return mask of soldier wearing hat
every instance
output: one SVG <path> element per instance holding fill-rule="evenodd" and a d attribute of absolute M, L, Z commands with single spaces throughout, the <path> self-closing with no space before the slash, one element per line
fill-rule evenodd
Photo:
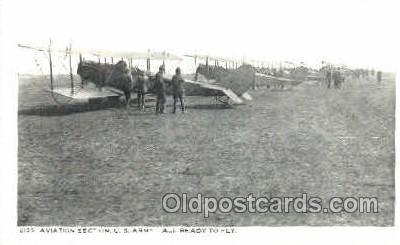
<path fill-rule="evenodd" d="M 382 70 L 381 72 L 380 70 L 376 72 L 377 79 L 377 83 L 381 83 L 382 79 Z"/>
<path fill-rule="evenodd" d="M 330 67 L 328 67 L 326 71 L 326 78 L 327 88 L 329 89 L 331 87 L 332 77 L 332 72 Z"/>
<path fill-rule="evenodd" d="M 138 73 L 137 80 L 137 86 L 136 84 L 137 93 L 138 107 L 139 111 L 144 111 L 145 107 L 145 94 L 147 93 L 147 89 L 146 78 L 143 71 L 139 71 Z"/>
<path fill-rule="evenodd" d="M 164 109 L 166 101 L 166 85 L 164 80 L 163 75 L 165 71 L 165 68 L 162 64 L 159 68 L 159 72 L 156 74 L 155 79 L 155 83 L 156 103 L 156 114 L 160 113 L 160 114 L 164 113 Z"/>
<path fill-rule="evenodd" d="M 332 76 L 334 83 L 334 87 L 337 89 L 339 89 L 341 86 L 342 81 L 343 83 L 343 78 L 339 67 L 338 67 L 333 71 Z"/>
<path fill-rule="evenodd" d="M 176 111 L 176 105 L 179 98 L 182 112 L 184 113 L 185 111 L 184 98 L 183 100 L 184 93 L 184 89 L 183 85 L 184 81 L 181 75 L 181 71 L 179 67 L 177 67 L 176 70 L 175 74 L 172 79 L 172 87 L 173 101 L 174 99 L 173 106 L 173 113 L 177 112 Z"/>

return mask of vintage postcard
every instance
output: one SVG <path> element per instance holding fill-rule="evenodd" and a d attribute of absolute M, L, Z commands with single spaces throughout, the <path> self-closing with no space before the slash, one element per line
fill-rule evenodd
<path fill-rule="evenodd" d="M 2 58 L 3 74 L 10 73 L 15 82 L 2 78 L 2 93 L 13 101 L 15 122 L 1 128 L 16 141 L 3 140 L 2 144 L 15 147 L 15 160 L 6 160 L 1 164 L 14 167 L 7 180 L 15 184 L 13 209 L 17 233 L 26 235 L 67 234 L 74 236 L 80 233 L 101 234 L 138 234 L 222 234 L 226 237 L 240 235 L 242 229 L 277 227 L 385 227 L 393 229 L 395 222 L 395 125 L 397 60 L 394 54 L 399 40 L 395 34 L 396 14 L 394 1 L 291 1 L 287 0 L 245 1 L 74 1 L 39 1 L 7 1 L 3 4 L 1 29 L 5 39 Z M 1 107 L 11 108 L 5 101 Z M 0 118 L 9 119 L 3 112 Z"/>

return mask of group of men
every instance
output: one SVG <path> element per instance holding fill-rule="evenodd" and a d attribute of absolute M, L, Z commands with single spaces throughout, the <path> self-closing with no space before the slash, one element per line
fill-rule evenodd
<path fill-rule="evenodd" d="M 161 65 L 157 74 L 155 75 L 153 89 L 156 96 L 156 114 L 163 114 L 165 111 L 166 97 L 167 89 L 167 85 L 164 80 L 165 66 Z M 184 80 L 181 75 L 181 71 L 179 67 L 177 67 L 175 73 L 175 74 L 172 78 L 171 82 L 173 101 L 173 113 L 176 113 L 176 107 L 179 99 L 182 113 L 186 112 L 184 101 Z M 138 107 L 140 111 L 144 110 L 145 99 L 145 95 L 148 91 L 147 85 L 145 80 L 143 74 L 138 78 L 136 85 L 137 89 Z"/>
<path fill-rule="evenodd" d="M 326 81 L 328 90 L 331 87 L 333 81 L 334 88 L 338 89 L 342 87 L 342 85 L 344 82 L 345 78 L 343 74 L 341 73 L 340 68 L 335 68 L 337 69 L 327 69 L 326 74 Z"/>
<path fill-rule="evenodd" d="M 333 81 L 334 87 L 338 89 L 342 87 L 345 80 L 345 74 L 339 69 L 341 68 L 328 68 L 325 73 L 326 77 L 325 77 L 328 89 L 329 88 L 330 88 Z M 376 79 L 378 84 L 381 83 L 382 79 L 382 71 L 378 70 L 380 71 L 371 70 L 371 73 L 367 70 L 358 69 L 356 70 L 352 70 L 350 74 L 351 74 L 356 77 L 355 78 L 359 79 L 361 73 L 362 77 L 362 78 L 366 78 L 370 75 L 368 74 L 375 75 L 376 72 Z"/>

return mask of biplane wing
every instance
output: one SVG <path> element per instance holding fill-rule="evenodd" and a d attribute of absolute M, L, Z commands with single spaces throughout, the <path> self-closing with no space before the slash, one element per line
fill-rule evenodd
<path fill-rule="evenodd" d="M 275 80 L 286 83 L 294 82 L 295 80 L 296 79 L 292 79 L 283 77 L 279 77 L 268 75 L 267 75 L 260 73 L 256 73 L 256 76 L 259 77 L 272 80 Z"/>
<path fill-rule="evenodd" d="M 284 86 L 289 85 L 294 86 L 299 84 L 303 82 L 305 80 L 299 79 L 289 78 L 283 77 L 279 77 L 268 75 L 262 74 L 260 73 L 256 73 L 256 80 L 270 84 L 280 85 Z"/>
<path fill-rule="evenodd" d="M 247 92 L 246 92 L 242 94 L 241 97 L 246 100 L 250 101 L 253 100 L 252 96 Z"/>
<path fill-rule="evenodd" d="M 200 59 L 200 60 L 204 60 L 212 62 L 212 61 L 217 62 L 222 62 L 226 64 L 232 64 L 236 65 L 243 62 L 241 61 L 243 60 L 233 58 L 229 58 L 221 57 L 206 55 L 200 55 L 196 54 L 196 55 L 189 54 L 185 54 L 184 57 L 194 58 L 195 60 Z"/>
<path fill-rule="evenodd" d="M 144 59 L 159 60 L 182 60 L 182 57 L 178 56 L 178 55 L 163 51 L 163 52 L 158 51 L 150 52 L 150 50 L 146 52 L 132 51 L 119 51 L 105 50 L 89 49 L 75 48 L 72 50 L 70 50 L 70 47 L 62 48 L 52 47 L 50 52 L 63 53 L 79 54 L 88 55 L 92 55 L 98 57 L 111 57 L 118 58 L 137 59 L 141 59 L 146 60 Z M 30 49 L 43 52 L 48 52 L 50 47 L 44 47 L 34 46 L 27 44 L 18 44 L 18 48 L 23 48 Z"/>
<path fill-rule="evenodd" d="M 289 78 L 283 77 L 277 77 L 263 74 L 259 73 L 256 73 L 256 76 L 264 77 L 264 78 L 277 80 L 283 82 L 296 82 L 300 80 L 300 79 Z M 311 73 L 303 77 L 304 80 L 317 80 L 321 78 L 321 75 L 316 73 Z"/>
<path fill-rule="evenodd" d="M 210 92 L 210 94 L 217 94 L 222 93 L 226 96 L 233 101 L 233 104 L 243 104 L 244 102 L 243 100 L 230 89 L 225 88 L 217 85 L 205 83 L 197 82 L 186 79 L 185 78 L 185 83 L 196 85 L 205 90 Z"/>
<path fill-rule="evenodd" d="M 156 60 L 183 60 L 180 56 L 167 52 L 130 52 L 114 51 L 98 50 L 85 50 L 81 49 L 76 51 L 82 53 L 87 53 L 100 57 L 112 57 L 119 58 L 136 59 L 143 60 L 147 59 Z"/>
<path fill-rule="evenodd" d="M 221 96 L 225 96 L 229 98 L 233 103 L 230 104 L 243 104 L 244 102 L 241 98 L 230 89 L 214 84 L 190 80 L 191 79 L 184 78 L 184 85 L 185 87 L 186 95 L 191 96 L 214 96 L 216 97 Z M 165 73 L 164 78 L 167 82 L 171 82 L 173 76 L 166 74 Z"/>
<path fill-rule="evenodd" d="M 57 88 L 49 91 L 62 96 L 70 98 L 74 100 L 87 100 L 94 99 L 119 97 L 125 94 L 120 90 L 110 87 L 103 87 L 102 91 L 96 88 L 79 88 L 73 91 L 71 88 Z"/>
<path fill-rule="evenodd" d="M 285 85 L 295 86 L 303 82 L 310 81 L 317 81 L 321 79 L 321 75 L 320 74 L 312 73 L 308 74 L 298 77 L 291 78 L 281 77 L 272 76 L 259 73 L 256 73 L 256 77 L 257 81 L 266 83 L 270 85 L 278 85 L 287 86 Z"/>

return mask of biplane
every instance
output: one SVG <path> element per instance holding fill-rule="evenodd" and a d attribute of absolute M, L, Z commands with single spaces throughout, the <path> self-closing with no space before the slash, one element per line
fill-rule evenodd
<path fill-rule="evenodd" d="M 243 104 L 247 101 L 252 100 L 252 97 L 248 94 L 248 90 L 250 89 L 254 79 L 254 73 L 250 66 L 244 66 L 236 67 L 233 69 L 229 69 L 219 66 L 219 63 L 215 62 L 213 67 L 208 64 L 209 60 L 216 61 L 218 58 L 206 56 L 197 56 L 193 59 L 197 68 L 195 73 L 191 74 L 183 74 L 185 94 L 185 96 L 192 96 L 213 97 L 217 103 L 221 103 L 227 105 L 238 105 Z M 155 93 L 152 89 L 156 74 L 148 70 L 145 72 L 147 84 L 149 94 Z M 167 85 L 167 94 L 172 94 L 170 83 L 171 85 L 173 74 L 164 74 L 163 78 Z M 198 60 L 205 59 L 205 64 L 199 64 Z M 218 70 L 218 76 L 215 76 L 215 71 Z M 187 57 L 192 57 L 188 55 L 184 55 Z M 142 73 L 144 71 L 138 71 Z"/>
<path fill-rule="evenodd" d="M 303 63 L 296 65 L 294 63 L 287 61 L 284 63 L 291 64 L 291 68 L 283 68 L 281 62 L 280 69 L 268 69 L 268 72 L 265 72 L 265 69 L 261 69 L 266 62 L 267 61 L 251 60 L 247 60 L 248 67 L 253 69 L 253 79 L 247 79 L 246 85 L 256 89 L 257 85 L 270 87 L 283 89 L 291 86 L 295 86 L 305 81 L 322 79 L 320 74 L 305 67 Z M 204 55 L 184 55 L 193 58 L 196 60 L 201 59 L 206 60 L 206 66 L 198 66 L 198 71 L 209 79 L 213 79 L 228 70 L 233 70 L 237 69 L 238 65 L 242 66 L 245 64 L 244 60 L 240 61 L 237 59 L 217 57 L 212 57 Z M 246 92 L 240 97 L 246 97 L 251 100 L 251 96 Z M 205 67 L 211 67 L 211 72 L 207 73 L 210 69 Z M 208 65 L 214 62 L 214 66 Z M 219 64 L 221 64 L 225 64 L 225 67 Z M 243 82 L 239 83 L 243 85 Z"/>
<path fill-rule="evenodd" d="M 126 65 L 125 60 L 129 62 L 129 67 L 131 67 L 133 59 L 145 59 L 147 62 L 147 69 L 150 70 L 150 60 L 181 60 L 181 57 L 165 52 L 150 52 L 150 49 L 146 52 L 119 52 L 89 49 L 73 49 L 71 44 L 64 49 L 51 47 L 51 39 L 48 47 L 39 47 L 28 45 L 18 44 L 18 47 L 48 53 L 50 77 L 50 85 L 47 90 L 53 95 L 57 95 L 69 98 L 71 100 L 83 101 L 82 100 L 94 101 L 102 99 L 117 99 L 125 94 L 127 103 L 131 94 L 127 95 L 126 84 L 121 84 L 121 82 L 116 80 L 121 78 L 118 73 L 118 69 L 121 63 Z M 70 87 L 54 87 L 55 81 L 53 74 L 53 63 L 52 54 L 61 53 L 69 56 L 69 63 Z M 78 87 L 74 80 L 74 73 L 72 69 L 72 55 L 79 55 L 78 74 L 82 78 Z M 94 77 L 98 78 L 93 81 L 93 77 L 82 77 L 85 68 L 89 68 L 91 71 L 96 73 Z M 98 62 L 84 60 L 84 55 L 98 58 Z M 88 81 L 95 84 L 96 88 L 86 86 Z M 118 62 L 114 65 L 114 58 L 123 62 Z M 101 63 L 101 58 L 104 58 L 104 63 Z M 108 57 L 110 62 L 106 62 Z"/>
<path fill-rule="evenodd" d="M 78 49 L 72 50 L 71 45 L 65 49 L 51 49 L 51 41 L 48 48 L 33 47 L 19 44 L 18 46 L 22 48 L 28 48 L 43 52 L 47 52 L 49 56 L 50 74 L 50 85 L 49 92 L 76 100 L 87 100 L 92 101 L 104 98 L 118 98 L 125 95 L 127 104 L 129 103 L 130 95 L 135 86 L 135 81 L 131 75 L 130 86 L 131 90 L 127 91 L 125 83 L 123 87 L 120 82 L 115 80 L 121 78 L 121 72 L 117 72 L 122 66 L 122 70 L 128 68 L 133 69 L 132 60 L 146 60 L 146 70 L 144 73 L 150 82 L 154 79 L 155 74 L 150 71 L 150 64 L 152 60 L 162 61 L 165 66 L 165 61 L 182 60 L 180 56 L 164 52 L 129 52 L 117 52 L 101 50 L 86 50 Z M 245 66 L 237 67 L 237 64 L 235 69 L 226 70 L 217 77 L 210 78 L 205 74 L 199 78 L 199 73 L 183 75 L 185 91 L 185 96 L 207 96 L 214 97 L 216 101 L 230 105 L 243 104 L 245 100 L 251 100 L 251 96 L 246 92 L 249 90 L 254 79 L 254 74 L 250 68 Z M 63 52 L 69 56 L 70 76 L 70 88 L 56 88 L 53 86 L 52 63 L 52 52 Z M 77 72 L 81 79 L 81 87 L 77 90 L 71 66 L 71 54 L 79 54 L 80 59 Z M 88 69 L 95 73 L 95 76 L 82 76 L 82 69 Z M 82 56 L 89 55 L 98 57 L 98 62 L 92 61 L 86 61 Z M 163 74 L 167 84 L 171 82 L 172 74 Z M 86 86 L 86 81 L 95 83 L 97 88 L 90 88 Z M 208 58 L 207 56 L 206 67 L 212 70 L 208 65 Z M 120 60 L 114 65 L 114 59 Z M 107 63 L 107 56 L 112 63 Z M 101 58 L 104 58 L 104 63 L 101 62 Z"/>
<path fill-rule="evenodd" d="M 271 72 L 263 72 L 259 71 L 255 73 L 256 81 L 255 83 L 259 85 L 267 85 L 267 87 L 278 88 L 282 89 L 287 88 L 291 86 L 295 86 L 303 82 L 308 81 L 320 80 L 322 76 L 317 72 L 311 70 L 302 65 L 297 67 L 296 66 L 290 67 L 292 68 L 286 69 L 280 68 L 278 72 L 275 71 Z"/>
<path fill-rule="evenodd" d="M 224 58 L 205 55 L 183 55 L 194 59 L 195 65 L 197 68 L 195 74 L 189 79 L 189 84 L 197 84 L 206 89 L 206 90 L 201 93 L 204 96 L 209 96 L 217 93 L 216 100 L 224 103 L 243 104 L 247 101 L 253 100 L 251 96 L 248 92 L 254 83 L 255 77 L 254 69 L 250 66 L 233 59 Z M 198 60 L 204 60 L 206 64 L 198 64 Z M 215 64 L 210 65 L 210 61 Z M 190 90 L 187 94 L 191 94 Z"/>

